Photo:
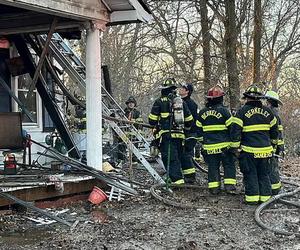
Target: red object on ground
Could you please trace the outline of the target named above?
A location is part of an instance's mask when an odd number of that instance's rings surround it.
[[[0,48],[7,49],[9,49],[10,45],[9,41],[5,38],[0,38]]]
[[[99,204],[104,201],[108,198],[106,194],[99,188],[95,186],[94,187],[90,195],[89,196],[88,201],[89,201],[94,204],[96,205]]]
[[[15,155],[11,153],[7,154],[4,158],[4,174],[9,175],[15,175],[17,172],[16,165],[17,167],[17,162],[15,158]]]

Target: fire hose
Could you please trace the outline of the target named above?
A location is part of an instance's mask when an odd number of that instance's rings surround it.
[[[265,229],[272,231],[279,234],[288,235],[295,235],[299,236],[300,234],[300,233],[290,232],[270,226],[265,224],[260,217],[261,212],[269,205],[274,202],[277,201],[281,202],[285,204],[300,207],[299,203],[292,202],[290,201],[282,200],[282,198],[292,196],[300,192],[300,184],[294,182],[284,181],[282,182],[284,183],[296,186],[298,187],[294,190],[289,192],[279,194],[274,196],[266,202],[262,203],[261,205],[256,208],[255,215],[255,220],[259,226],[260,226]]]

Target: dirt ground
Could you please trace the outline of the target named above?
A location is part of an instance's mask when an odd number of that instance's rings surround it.
[[[255,207],[243,204],[242,185],[239,186],[237,195],[230,195],[223,193],[217,196],[209,195],[206,189],[206,174],[197,172],[199,185],[204,187],[200,189],[185,189],[175,190],[173,194],[166,194],[170,199],[192,204],[198,207],[193,209],[184,209],[168,206],[152,197],[149,192],[142,192],[140,197],[125,196],[123,201],[106,201],[97,206],[91,207],[88,202],[84,201],[68,206],[69,210],[60,216],[71,222],[80,221],[72,230],[57,223],[38,226],[36,222],[32,222],[28,218],[36,218],[40,216],[31,212],[19,213],[15,212],[10,215],[0,215],[0,249],[128,249],[176,249],[181,250],[192,249],[300,249],[300,236],[287,236],[279,235],[261,228],[257,225],[254,219]],[[272,226],[286,230],[300,233],[300,222],[299,209],[277,203],[267,208],[262,217],[263,221]],[[293,177],[300,176],[297,159],[286,161],[282,170],[285,174],[289,173]],[[293,199],[299,201],[299,194]],[[286,190],[292,188],[286,186]],[[64,209],[60,207],[57,211]]]

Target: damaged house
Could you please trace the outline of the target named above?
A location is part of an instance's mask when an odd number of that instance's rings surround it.
[[[2,127],[1,138],[8,138],[0,147],[7,153],[18,146],[9,147],[5,143],[12,144],[17,143],[21,149],[25,142],[20,142],[20,138],[29,134],[30,138],[25,146],[31,149],[24,157],[23,168],[28,169],[33,161],[41,156],[49,157],[45,151],[45,137],[55,130],[73,163],[79,167],[83,156],[61,112],[59,105],[59,98],[54,91],[56,87],[72,103],[86,109],[86,138],[87,144],[86,153],[87,167],[86,171],[92,176],[102,180],[106,176],[100,178],[102,167],[102,134],[102,115],[108,117],[118,108],[117,116],[123,118],[122,110],[104,87],[103,79],[109,81],[108,77],[101,77],[101,71],[105,72],[105,68],[101,68],[101,53],[100,32],[104,31],[108,25],[119,25],[138,22],[149,22],[152,18],[151,13],[142,0],[76,0],[72,1],[56,0],[52,1],[16,0],[0,0],[0,109],[2,121],[9,125]],[[21,188],[14,188],[8,190],[26,200],[34,200],[57,196],[59,194],[54,190],[50,191],[46,188],[35,190],[27,187],[25,191]],[[65,39],[80,39],[83,29],[86,34],[86,62],[82,62],[67,44]],[[61,193],[68,194],[90,190],[95,182],[83,178],[76,184],[68,182],[69,187],[65,188]],[[69,91],[60,77],[61,72],[66,73],[71,80],[78,86],[85,98],[85,103],[75,98]],[[133,152],[156,180],[163,182],[161,178],[133,144]],[[125,143],[130,144],[119,124],[113,120],[108,120],[108,123],[122,139]],[[148,144],[143,137],[137,134],[137,138],[149,148]],[[5,205],[11,202],[6,199],[1,199],[0,205]],[[44,155],[36,154],[44,150]],[[13,134],[18,135],[12,140]]]

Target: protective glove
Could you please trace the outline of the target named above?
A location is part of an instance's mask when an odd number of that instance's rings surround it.
[[[198,159],[201,157],[202,145],[202,144],[203,143],[197,142],[195,146],[195,158]]]

